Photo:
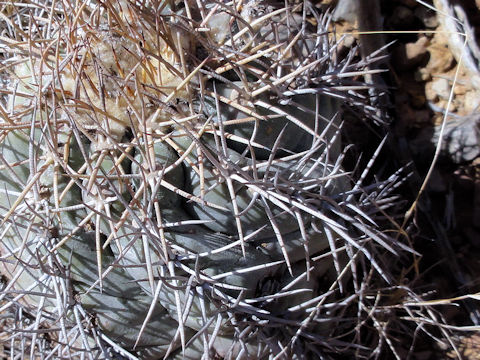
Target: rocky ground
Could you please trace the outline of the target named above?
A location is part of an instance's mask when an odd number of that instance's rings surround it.
[[[452,332],[452,342],[458,348],[458,352],[451,350],[451,346],[440,341],[426,342],[419,341],[417,348],[410,358],[419,359],[455,358],[480,359],[480,337],[475,332],[480,324],[480,304],[474,295],[480,291],[480,150],[478,132],[480,121],[480,89],[475,81],[477,74],[466,66],[459,65],[461,55],[451,40],[454,35],[450,32],[438,11],[427,6],[441,7],[442,3],[453,3],[463,11],[470,25],[469,31],[471,38],[476,38],[480,28],[480,1],[435,1],[395,0],[379,1],[380,23],[383,41],[388,47],[389,62],[383,66],[389,70],[382,78],[389,88],[389,102],[390,130],[394,137],[395,151],[399,161],[405,165],[411,161],[413,172],[406,190],[406,196],[414,200],[433,160],[442,124],[445,120],[445,135],[442,150],[421,200],[416,208],[410,233],[415,248],[421,255],[418,260],[418,273],[410,276],[416,291],[428,299],[449,299],[467,296],[473,297],[456,301],[448,301],[450,305],[439,305],[436,309],[445,322],[457,330]],[[354,33],[347,45],[352,46],[362,41],[354,32],[363,26],[355,15],[362,12],[349,7],[335,13],[337,34]],[[337,1],[323,1],[320,6],[335,6]]]

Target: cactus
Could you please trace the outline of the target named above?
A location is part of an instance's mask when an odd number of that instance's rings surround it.
[[[37,35],[20,34],[7,45],[14,53],[6,63],[9,91],[3,102],[0,145],[1,252],[0,270],[7,281],[1,295],[3,310],[20,312],[8,347],[14,356],[34,357],[42,353],[57,358],[193,358],[310,358],[323,352],[342,311],[339,294],[348,300],[349,283],[358,283],[356,267],[369,262],[373,271],[388,279],[377,252],[396,252],[400,249],[380,228],[375,216],[387,208],[393,181],[373,185],[376,193],[362,187],[362,180],[355,182],[342,164],[340,104],[362,105],[362,97],[353,86],[347,94],[336,85],[348,86],[347,79],[337,74],[360,70],[362,66],[335,59],[335,41],[328,33],[328,15],[319,15],[309,3],[271,9],[262,1],[249,1],[236,6],[204,0],[195,2],[125,1],[41,2],[34,21],[21,3],[9,6],[11,26],[36,28]],[[342,341],[328,345],[342,347]],[[348,329],[347,321],[339,328]]]

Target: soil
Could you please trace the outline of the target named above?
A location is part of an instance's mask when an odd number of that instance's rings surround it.
[[[476,132],[479,122],[480,90],[475,88],[470,80],[470,74],[462,67],[458,69],[457,57],[449,47],[448,36],[436,12],[413,0],[380,0],[385,44],[391,43],[387,50],[389,56],[388,71],[383,77],[390,89],[389,100],[390,132],[394,139],[395,148],[390,148],[403,166],[412,161],[412,175],[403,195],[413,202],[432,162],[442,121],[446,120],[447,129],[463,129],[452,133],[453,139],[441,154],[426,189],[415,210],[409,230],[414,247],[421,255],[418,259],[418,272],[410,274],[411,286],[425,300],[449,299],[478,293],[480,289],[480,146]],[[480,323],[479,298],[453,301],[448,305],[439,305],[435,309],[446,324],[457,330],[449,332],[451,344],[435,340],[418,340],[414,351],[409,358],[416,359],[458,358],[469,359],[480,359],[480,337],[469,326],[479,327]],[[476,35],[480,33],[480,1],[454,1],[464,9]],[[358,22],[338,21],[335,26],[338,35],[357,31]],[[337,1],[321,1],[322,6],[335,5]],[[349,46],[354,46],[359,40],[359,36],[353,36]],[[449,103],[452,86],[453,96]],[[433,5],[431,1],[424,2]]]

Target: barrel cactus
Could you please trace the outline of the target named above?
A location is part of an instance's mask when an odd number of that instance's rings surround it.
[[[348,320],[344,310],[358,299],[360,279],[370,270],[389,280],[377,253],[396,253],[398,246],[379,226],[389,205],[394,178],[367,188],[344,169],[345,145],[341,143],[341,106],[357,105],[366,115],[368,108],[351,77],[361,74],[365,66],[337,56],[337,40],[329,35],[329,15],[319,15],[309,2],[276,7],[261,0],[232,3],[209,1],[43,1],[6,5],[8,24],[3,80],[9,86],[3,97],[0,148],[1,272],[5,279],[1,307],[14,313],[8,348],[13,356],[66,358],[196,359],[205,358],[310,358],[344,347],[346,342],[328,340],[356,324]]]

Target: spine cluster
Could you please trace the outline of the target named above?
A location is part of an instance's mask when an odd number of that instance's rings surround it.
[[[30,28],[29,39],[13,37],[7,62],[9,91],[3,102],[0,141],[1,272],[7,280],[0,297],[2,310],[20,311],[10,343],[11,354],[34,358],[39,352],[60,358],[108,358],[114,354],[137,359],[177,358],[237,358],[262,359],[277,355],[287,358],[310,358],[321,353],[329,338],[353,325],[338,321],[356,298],[364,273],[370,271],[389,281],[378,253],[397,253],[396,243],[379,228],[378,217],[388,209],[395,179],[373,185],[374,192],[362,186],[368,168],[357,181],[344,169],[345,145],[341,143],[341,106],[358,106],[364,99],[353,77],[361,74],[361,66],[337,55],[340,45],[329,33],[329,15],[320,16],[309,2],[276,8],[257,0],[240,4],[209,1],[126,1],[38,2],[33,19],[21,4],[10,11],[17,27]],[[328,346],[344,346],[341,340]]]

